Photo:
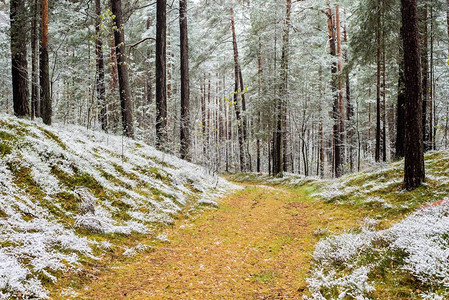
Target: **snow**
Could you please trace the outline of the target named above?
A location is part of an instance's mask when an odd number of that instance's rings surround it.
[[[406,261],[403,268],[411,273],[423,283],[432,284],[437,284],[449,289],[449,199],[446,198],[441,204],[434,206],[430,206],[422,209],[403,221],[395,225],[386,232],[388,239],[392,241],[390,246],[392,249],[401,250],[407,254]]]
[[[376,231],[366,228],[362,229],[362,233],[347,233],[331,236],[319,242],[316,246],[314,256],[316,263],[313,276],[308,279],[309,287],[312,294],[312,299],[326,299],[322,293],[323,289],[337,289],[347,294],[340,295],[337,299],[341,299],[348,294],[357,299],[365,299],[374,288],[368,279],[369,272],[374,264],[380,264],[386,260],[401,262],[394,256],[400,253],[404,256],[403,263],[400,263],[400,268],[411,275],[424,284],[435,287],[445,292],[437,294],[430,292],[420,294],[421,299],[447,299],[449,288],[449,199],[447,198],[442,201],[423,207],[402,221],[385,230]],[[366,257],[373,252],[383,253],[379,259],[368,264]],[[346,270],[343,274],[336,272],[342,268]]]
[[[319,292],[322,288],[333,289],[337,289],[339,293],[338,297],[333,299],[345,299],[349,297],[349,299],[367,300],[370,299],[364,296],[367,293],[374,291],[374,287],[368,283],[368,276],[370,269],[366,267],[362,267],[356,269],[348,275],[340,277],[336,277],[336,272],[332,271],[327,274],[321,270],[317,270],[312,278],[307,281],[309,285],[309,289],[312,290],[312,297],[305,297],[305,299],[325,300],[330,298],[324,296]]]
[[[205,174],[203,168],[158,151],[141,142],[90,130],[81,127],[56,125],[51,127],[0,114],[0,130],[13,136],[15,140],[1,140],[12,148],[11,153],[4,155],[0,162],[0,299],[11,297],[21,294],[25,298],[45,298],[49,296],[40,280],[56,281],[58,272],[82,268],[80,256],[100,259],[92,254],[94,248],[105,250],[115,246],[107,240],[99,244],[89,238],[89,234],[79,232],[77,228],[82,228],[90,232],[103,234],[118,233],[129,235],[133,233],[152,233],[154,224],[171,224],[175,215],[182,212],[186,204],[195,209],[202,205],[217,205],[214,199],[237,187],[223,179]],[[74,182],[82,186],[75,186],[63,179],[79,176]],[[122,212],[128,214],[126,219],[120,218]],[[17,173],[24,177],[19,179]]]

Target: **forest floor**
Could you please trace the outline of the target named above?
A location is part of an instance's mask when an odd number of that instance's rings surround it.
[[[110,267],[95,274],[94,279],[75,286],[69,291],[78,299],[286,299],[301,299],[303,294],[307,289],[306,279],[315,245],[321,237],[315,232],[321,228],[327,228],[333,232],[341,232],[358,224],[363,216],[355,209],[349,209],[314,200],[309,196],[313,189],[306,187],[298,188],[276,187],[245,184],[243,189],[220,200],[218,209],[211,209],[189,218],[177,220],[173,226],[165,230],[164,235],[167,239],[156,244],[149,250],[130,258],[116,262]],[[67,298],[67,290],[63,292],[56,287],[51,298]]]

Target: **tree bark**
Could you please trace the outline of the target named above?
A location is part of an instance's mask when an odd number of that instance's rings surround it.
[[[398,92],[397,113],[397,122],[396,131],[397,131],[396,135],[395,150],[396,148],[395,155],[396,159],[400,159],[404,157],[405,153],[404,152],[405,130],[405,105],[406,99],[405,84],[405,80],[403,51],[401,49],[401,60],[399,66]]]
[[[134,136],[133,127],[132,104],[128,70],[126,59],[126,53],[122,13],[122,7],[121,0],[111,0],[111,4],[112,12],[115,16],[114,22],[116,27],[114,31],[114,37],[116,49],[118,78],[119,82],[120,98],[122,121],[123,131],[124,135],[131,138]]]
[[[48,46],[49,42],[48,33],[48,0],[42,0],[41,4],[42,16],[42,22],[41,29],[42,33],[41,40],[40,68],[40,83],[41,89],[42,111],[42,118],[45,125],[51,125],[52,121],[52,102],[50,88],[49,60]]]
[[[274,145],[273,176],[282,176],[282,172],[286,171],[286,138],[286,119],[286,110],[288,82],[288,73],[289,55],[288,57],[289,45],[290,19],[291,14],[292,2],[291,0],[286,0],[286,8],[285,17],[282,40],[281,69],[280,73],[279,94],[276,100],[276,127],[274,137]]]
[[[377,45],[377,58],[376,56],[377,64],[377,72],[376,76],[377,80],[376,89],[376,135],[375,156],[375,161],[378,162],[380,161],[381,144],[381,69],[382,47],[382,42],[381,44],[382,36],[381,9],[381,1],[383,0],[378,0],[377,23],[376,35]]]
[[[41,116],[39,84],[39,37],[38,39],[39,31],[38,23],[39,7],[39,0],[33,0],[32,6],[33,14],[31,28],[31,52],[32,58],[32,81],[31,85],[32,89],[31,100],[31,114],[32,118]]]
[[[351,92],[349,72],[348,70],[345,70],[346,92],[346,114],[348,126],[347,132],[347,136],[349,157],[350,171],[353,172],[354,170],[354,124],[353,120],[354,116],[354,108],[351,102]],[[348,36],[346,24],[345,23],[344,30],[344,41],[346,45],[348,42]],[[345,62],[348,63],[349,59],[348,54],[346,49],[344,55]]]
[[[18,117],[26,117],[30,115],[29,101],[28,76],[27,49],[26,13],[25,0],[12,0],[10,4],[10,13],[11,25],[10,29],[11,37],[11,50],[12,68],[13,100],[14,114]]]
[[[340,10],[338,4],[336,7],[336,25],[335,23],[336,30],[337,46],[338,68],[338,74],[339,72],[338,81],[338,136],[337,140],[340,156],[336,163],[336,177],[340,177],[344,174],[344,170],[343,163],[344,165],[345,133],[344,102],[343,93],[343,77],[342,70],[343,72],[342,57],[341,37],[341,33]]]
[[[383,162],[387,162],[387,138],[386,134],[387,130],[386,129],[387,125],[386,112],[386,62],[385,39],[384,38],[385,36],[383,32],[382,37],[382,47],[383,51],[382,56],[382,156]]]
[[[422,111],[422,115],[424,146],[424,151],[428,151],[430,149],[429,136],[429,131],[430,129],[427,122],[428,118],[428,108],[429,74],[428,43],[428,15],[427,4],[425,4],[419,12],[420,19],[419,21],[421,37],[420,39],[421,43],[421,56],[422,78],[422,103],[423,107]]]
[[[204,73],[203,82],[201,88],[201,122],[202,128],[201,126],[202,134],[203,154],[205,158],[207,153],[206,134],[206,113],[207,115],[206,108],[206,76]]]
[[[258,134],[256,142],[256,170],[259,174],[261,171],[261,151],[260,146],[261,148],[260,133],[262,125],[261,118],[261,113],[259,110],[258,115],[257,123],[258,125]],[[259,37],[258,52],[257,60],[258,64],[258,98],[259,102],[260,102],[262,98],[261,92],[262,86],[261,82],[262,74],[262,63],[261,46],[262,48],[261,42]]]
[[[244,141],[244,134],[240,106],[238,102],[239,91],[240,79],[240,69],[238,59],[238,52],[236,36],[235,27],[234,12],[233,8],[230,9],[231,17],[231,27],[233,39],[234,61],[234,77],[235,81],[234,84],[233,105],[235,108],[238,130],[238,134],[240,165],[240,170],[242,173],[245,169],[245,164]]]
[[[157,9],[156,32],[156,108],[157,112],[156,117],[156,148],[162,149],[166,147],[167,137],[167,102],[166,61],[166,26],[167,28],[166,19],[166,0],[157,0]]]
[[[99,108],[99,112],[98,119],[101,127],[105,132],[107,129],[107,115],[105,93],[105,71],[104,64],[103,43],[101,37],[101,0],[95,0],[96,24],[96,79],[97,107]]]
[[[332,116],[333,120],[333,151],[332,172],[334,177],[340,177],[341,166],[342,158],[340,145],[339,138],[339,112],[338,114],[339,104],[338,82],[337,69],[338,71],[337,63],[334,61],[331,67],[332,79],[331,84],[333,97],[334,97]],[[327,19],[328,30],[330,49],[330,56],[337,57],[336,41],[335,30],[334,31],[335,25],[334,18],[332,13],[331,8],[328,8],[326,13],[328,20]]]
[[[187,7],[187,0],[180,0],[179,3],[180,25],[180,48],[181,70],[181,118],[180,141],[181,144],[180,153],[182,159],[189,159],[190,139],[190,118],[189,114],[190,96],[189,73],[189,55],[188,32]]]
[[[417,8],[417,0],[401,0],[401,6],[403,33],[404,65],[405,63],[405,87],[407,98],[405,104],[406,110],[405,147],[404,188],[408,190],[414,189],[421,185],[425,180],[424,158],[423,149],[422,103],[420,53]]]

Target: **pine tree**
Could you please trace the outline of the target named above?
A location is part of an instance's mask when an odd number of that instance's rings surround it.
[[[25,0],[12,0],[10,4],[11,30],[10,28],[11,38],[12,73],[12,75],[14,114],[19,117],[25,117],[29,116],[30,112],[29,98],[28,79],[27,48],[27,43],[26,18],[27,12],[25,6]]]
[[[405,89],[407,98],[405,104],[406,111],[405,144],[405,165],[404,188],[410,190],[414,189],[421,185],[425,180],[425,176],[423,148],[423,134],[422,111],[421,72],[417,7],[417,0],[401,0],[401,8],[403,27],[402,34],[404,54],[405,76]]]
[[[95,0],[95,14],[96,20],[95,24],[96,32],[96,36],[95,40],[96,44],[96,85],[97,101],[97,105],[99,109],[99,122],[101,127],[105,132],[107,129],[107,117],[106,100],[105,77],[104,58],[103,49],[103,43],[101,37],[101,0]]]
[[[124,31],[122,15],[122,5],[121,0],[111,0],[111,10],[115,17],[114,20],[114,36],[117,61],[117,67],[119,83],[119,87],[121,111],[123,132],[126,137],[134,137],[131,95],[129,80],[128,69],[126,58],[126,52]]]
[[[181,145],[180,152],[181,158],[185,159],[189,159],[190,143],[190,118],[189,114],[190,98],[189,71],[189,54],[188,33],[187,10],[187,0],[179,0],[179,5],[180,38],[180,53],[181,75],[181,118],[180,141]]]
[[[157,0],[156,27],[156,111],[156,147],[160,149],[165,149],[167,141],[167,94],[166,71],[166,18],[166,0]]]
[[[53,114],[50,82],[49,63],[49,55],[48,51],[49,37],[48,24],[49,20],[48,13],[48,0],[42,0],[41,5],[42,15],[41,19],[42,19],[41,29],[42,33],[41,38],[40,68],[40,86],[41,90],[42,112],[42,118],[44,123],[51,126],[52,120],[52,114]]]

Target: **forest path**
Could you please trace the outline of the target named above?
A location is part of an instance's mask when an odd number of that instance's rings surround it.
[[[346,210],[339,209],[335,206],[315,201],[308,196],[307,188],[289,189],[247,184],[244,189],[219,201],[221,208],[208,210],[192,219],[178,220],[175,225],[165,231],[170,241],[157,246],[147,253],[140,254],[127,262],[120,262],[102,274],[82,291],[78,291],[77,299],[300,299],[306,287],[305,279],[315,244],[321,238],[313,233],[320,228],[327,228],[338,231],[354,224],[356,217]]]

